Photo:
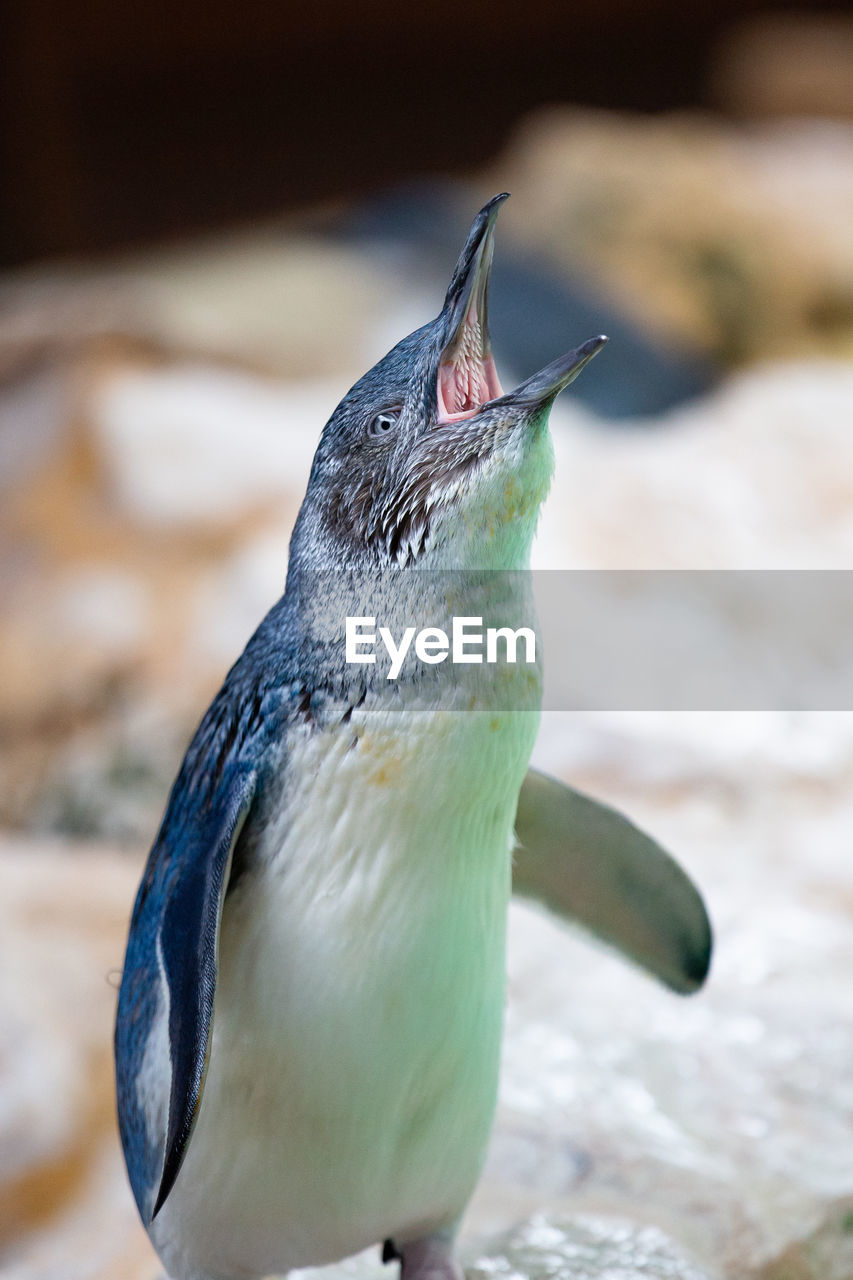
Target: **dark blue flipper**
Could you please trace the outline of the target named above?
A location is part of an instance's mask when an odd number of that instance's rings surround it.
[[[183,857],[183,864],[164,911],[160,948],[169,989],[169,1038],[172,1075],[168,1125],[163,1173],[152,1217],[156,1215],[169,1194],[180,1169],[200,1104],[208,1058],[218,963],[219,928],[233,850],[254,796],[256,777],[253,773],[238,774],[233,787],[209,817],[202,830],[196,857]]]
[[[256,772],[232,764],[206,799],[198,795],[185,775],[178,778],[160,834],[153,848],[134,909],[120,995],[116,1033],[116,1057],[120,1129],[133,1191],[144,1223],[148,1225],[164,1203],[178,1175],[200,1105],[209,1052],[217,974],[219,929],[233,851],[255,794]],[[168,1072],[164,1060],[156,1078],[171,1076],[167,1109],[164,1098],[153,1099],[150,1084],[140,1084],[140,1072],[158,1016],[163,1016],[164,1000],[168,1003]]]

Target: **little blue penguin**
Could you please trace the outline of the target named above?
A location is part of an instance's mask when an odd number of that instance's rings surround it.
[[[346,661],[345,616],[370,617],[396,635],[407,621],[444,625],[453,614],[500,619],[524,613],[531,542],[554,462],[547,418],[553,401],[605,343],[596,337],[505,393],[497,377],[487,327],[487,295],[499,194],[475,217],[438,317],[401,341],[348,391],[322,431],[291,542],[285,593],[261,623],[199,724],[173,786],[133,909],[118,1004],[115,1043],[119,1126],[130,1182],[144,1226],[171,1280],[248,1280],[333,1261],[383,1242],[385,1261],[400,1261],[402,1280],[460,1280],[453,1242],[483,1163],[495,1109],[505,993],[505,934],[512,886],[582,924],[685,994],[701,985],[709,965],[711,934],[702,900],[686,875],[660,847],[616,812],[528,768],[541,703],[539,666],[414,661],[393,681],[380,661]]]

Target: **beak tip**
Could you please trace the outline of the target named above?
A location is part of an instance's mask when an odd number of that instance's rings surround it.
[[[576,374],[599,353],[609,340],[608,335],[600,334],[585,341],[574,353]]]
[[[475,237],[480,244],[484,244],[487,240],[491,240],[498,214],[502,205],[509,197],[509,192],[502,192],[489,199],[476,216],[472,225],[469,237]]]
[[[498,214],[502,205],[509,197],[509,192],[504,192],[491,197],[477,215],[472,226],[472,234],[477,231],[481,243],[491,240]]]
[[[608,337],[602,334],[587,340],[578,347],[550,364],[503,397],[503,401],[530,406],[541,406],[553,401],[581,372],[598,353],[608,341]]]

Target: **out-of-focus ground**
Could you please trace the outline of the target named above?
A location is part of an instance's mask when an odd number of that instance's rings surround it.
[[[185,742],[225,669],[283,585],[288,538],[319,431],[341,392],[397,339],[436,312],[452,264],[360,236],[323,234],[306,220],[96,267],[35,268],[0,281],[0,823],[0,1271],[23,1280],[153,1280],[160,1269],[136,1220],[114,1133],[110,1043],[116,984],[134,887]],[[705,891],[718,936],[714,972],[704,993],[685,1003],[528,906],[512,907],[510,997],[499,1122],[464,1238],[476,1275],[833,1280],[853,1278],[853,789],[853,715],[724,713],[545,715],[536,763],[622,806],[677,853]],[[582,289],[658,349],[716,371],[704,393],[651,420],[614,426],[566,396],[552,414],[558,466],[536,551],[539,566],[611,568],[850,568],[853,546],[853,125],[822,120],[728,126],[700,117],[646,119],[554,109],[526,122],[501,161],[457,193],[459,243],[479,200],[503,188],[515,193],[501,216],[498,248]],[[587,336],[567,325],[562,351]]]

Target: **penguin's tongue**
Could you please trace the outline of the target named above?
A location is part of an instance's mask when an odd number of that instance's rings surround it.
[[[437,383],[438,423],[456,421],[475,415],[485,403],[504,394],[502,389],[491,353],[488,349],[488,340],[474,303],[470,308],[455,340],[445,349],[439,366]]]

